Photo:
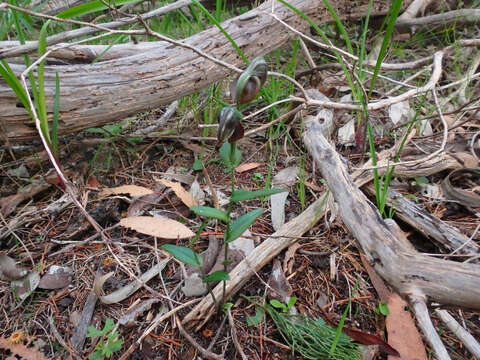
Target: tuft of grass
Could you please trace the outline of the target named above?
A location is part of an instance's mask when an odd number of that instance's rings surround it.
[[[264,308],[274,322],[278,330],[286,342],[292,349],[293,352],[298,353],[307,359],[312,360],[325,359],[350,360],[361,359],[361,355],[358,349],[358,345],[352,342],[348,336],[329,326],[321,319],[313,319],[304,315],[291,315],[275,310],[272,306],[265,304]]]

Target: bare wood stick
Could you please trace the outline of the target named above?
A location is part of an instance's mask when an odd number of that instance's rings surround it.
[[[387,205],[395,209],[395,216],[406,222],[418,231],[428,237],[432,238],[444,247],[450,250],[459,249],[457,253],[464,254],[479,254],[479,247],[467,237],[460,232],[454,227],[447,224],[436,217],[429,214],[424,210],[413,202],[394,190],[388,188],[387,197]],[[373,196],[375,195],[375,190],[372,184],[362,187],[366,192]]]
[[[247,360],[248,359],[245,354],[240,343],[239,343],[237,335],[233,317],[231,311],[231,310],[230,306],[227,310],[227,314],[229,323],[231,330],[232,341],[234,342],[235,347],[243,360]]]
[[[419,12],[424,11],[424,9],[434,0],[414,0],[408,7],[398,18],[399,20],[415,18]]]
[[[97,26],[84,22],[75,22],[76,24],[84,26],[83,28],[67,31],[47,37],[47,45],[51,45],[69,41],[73,39],[93,34],[100,31],[112,30],[121,26],[134,24],[138,22],[137,18],[133,16],[124,18]],[[31,41],[23,45],[19,45],[12,48],[6,47],[7,43],[0,42],[0,54],[0,58],[8,58],[23,55],[37,50],[38,46],[38,41]],[[177,9],[191,4],[191,0],[179,0],[175,2],[141,15],[145,20],[162,15]],[[96,54],[91,51],[77,54],[75,58],[86,60],[92,60],[101,53],[101,51]],[[18,8],[12,5],[6,6],[16,11],[27,10]],[[43,17],[41,13],[29,12],[30,15]],[[63,21],[52,16],[48,18],[58,21]],[[102,46],[98,48],[103,50],[106,46]],[[87,46],[85,49],[89,49]]]
[[[430,344],[434,350],[439,360],[449,360],[451,359],[446,349],[433,324],[429,315],[428,309],[426,305],[426,300],[423,296],[413,295],[409,297],[409,298],[413,308],[418,324],[425,336],[427,340]]]
[[[180,332],[202,355],[204,357],[208,359],[219,360],[223,360],[224,358],[223,356],[215,354],[212,352],[208,350],[203,348],[188,332],[184,329],[181,322],[177,316],[175,316],[178,328]]]
[[[396,103],[401,102],[425,92],[432,90],[440,78],[442,71],[442,61],[444,54],[443,50],[435,53],[433,60],[433,67],[432,74],[428,82],[423,86],[409,90],[402,94],[391,98],[368,103],[367,106],[367,110],[378,110],[389,106]],[[312,105],[338,109],[356,110],[360,111],[363,107],[361,105],[349,104],[311,99],[307,100],[297,97],[291,97],[292,100],[309,103],[307,105]]]
[[[142,343],[143,339],[147,336],[154,330],[158,327],[159,324],[171,316],[176,314],[180,310],[188,306],[189,306],[198,301],[198,299],[193,299],[182,304],[174,308],[169,311],[164,313],[159,312],[156,317],[151,323],[150,325],[135,342],[131,344],[131,345],[122,355],[118,360],[127,360],[136,348]]]
[[[480,359],[480,345],[476,339],[465,329],[451,316],[447,310],[436,309],[435,312],[445,324],[462,342],[465,346],[477,359]]]
[[[398,18],[396,22],[395,27],[401,31],[403,31],[413,27],[417,30],[427,29],[431,29],[435,27],[442,26],[447,27],[453,25],[463,25],[471,23],[476,23],[480,22],[480,9],[460,9],[438,14],[436,14],[419,18]]]

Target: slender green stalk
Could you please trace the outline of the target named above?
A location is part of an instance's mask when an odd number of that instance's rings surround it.
[[[394,0],[390,8],[386,18],[387,24],[387,29],[383,39],[382,45],[378,56],[374,71],[370,84],[369,93],[369,97],[373,90],[380,68],[382,62],[384,58],[393,33],[394,26],[402,5],[403,0]]]
[[[230,144],[230,161],[231,165],[230,169],[231,187],[231,194],[233,195],[235,188],[235,154],[237,146],[235,141]],[[225,239],[228,239],[231,231],[231,225],[232,223],[230,217],[233,205],[232,201],[228,202],[227,212],[228,220],[227,229],[225,235]],[[228,260],[228,256],[229,242],[224,241],[224,270],[227,274]],[[223,281],[223,285],[222,304],[226,301],[225,297],[226,293],[226,281]]]
[[[53,111],[53,115],[51,135],[51,140],[52,150],[55,155],[59,154],[58,153],[58,129],[59,119],[60,97],[60,84],[58,72],[56,72],[55,90],[55,94]]]

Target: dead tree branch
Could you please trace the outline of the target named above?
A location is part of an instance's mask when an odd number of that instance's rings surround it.
[[[234,66],[240,66],[243,62],[227,39],[215,26],[180,42],[186,47],[175,46],[165,41],[156,42],[154,47],[130,56],[101,63],[68,65],[45,65],[45,90],[47,98],[47,107],[50,117],[53,107],[53,96],[55,92],[55,73],[59,73],[61,93],[59,135],[81,130],[85,128],[107,124],[145,110],[167,104],[181,97],[195,92],[231,74],[231,70],[205,59],[191,49],[196,48],[216,59]],[[277,21],[264,13],[271,11],[273,1],[267,1],[257,8],[235,18],[225,21],[222,25],[248,58],[268,53],[286,43],[294,34],[285,30]],[[0,80],[0,123],[4,123],[6,135],[12,142],[36,138],[37,134],[26,110],[17,106],[18,100],[6,83]],[[291,2],[293,6],[307,14],[318,23],[330,22],[331,18],[321,1],[296,0]],[[342,19],[358,19],[366,14],[368,7],[368,0],[362,0],[353,10],[349,1],[336,1],[337,12]],[[310,26],[292,11],[277,3],[275,7],[275,16],[300,31],[307,31]],[[389,1],[375,1],[372,15],[383,15],[388,11]],[[13,71],[18,74],[26,70],[23,65],[11,64]],[[82,26],[94,26],[101,30],[124,33],[118,30],[110,30],[102,26],[82,23]],[[139,33],[135,30],[126,33]],[[406,5],[411,1],[405,1]]]

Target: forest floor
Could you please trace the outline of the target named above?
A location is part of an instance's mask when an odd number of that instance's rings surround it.
[[[37,359],[85,358],[107,347],[119,358],[132,346],[136,347],[130,359],[200,359],[199,347],[229,359],[240,359],[226,311],[220,310],[199,329],[194,327],[184,329],[197,341],[195,346],[180,333],[174,317],[170,315],[146,332],[158,316],[196,297],[187,297],[181,287],[184,276],[179,262],[170,260],[160,274],[121,301],[108,304],[101,301],[98,291],[109,294],[135,280],[131,275],[140,277],[168,254],[161,249],[164,244],[189,245],[189,239],[166,239],[119,225],[121,220],[135,215],[172,219],[198,234],[192,247],[199,254],[208,248],[212,237],[223,239],[225,227],[220,221],[204,221],[188,209],[192,203],[214,206],[217,200],[226,210],[232,179],[221,162],[216,141],[216,114],[223,103],[228,103],[229,79],[179,101],[159,132],[134,136],[135,131],[146,128],[165,114],[167,107],[153,110],[113,125],[60,138],[59,163],[75,186],[80,203],[104,231],[101,237],[64,192],[41,146],[37,142],[14,147],[11,154],[6,147],[1,151],[0,196],[0,358]],[[372,340],[363,333],[375,334],[374,359],[386,359],[389,351],[381,340],[389,343],[389,334],[402,329],[401,319],[383,302],[371,280],[370,265],[364,260],[355,239],[345,227],[332,202],[330,212],[274,259],[280,262],[288,295],[297,299],[293,306],[299,314],[322,319],[335,328],[343,318],[347,327],[361,331],[358,341]],[[279,186],[289,191],[285,203],[273,205],[267,198],[235,204],[231,214],[237,217],[254,208],[263,208],[264,212],[244,236],[251,246],[257,246],[275,232],[272,220],[286,223],[299,215],[327,189],[302,141],[303,119],[318,112],[316,108],[302,110],[265,129],[261,129],[237,142],[243,156],[235,171],[235,189],[256,190]],[[276,265],[271,261],[260,269],[229,299],[237,341],[248,359],[303,359],[285,340],[275,324],[259,305],[272,300],[272,268]],[[399,106],[369,112],[376,153],[391,148],[411,124],[418,132],[403,150],[401,159],[414,153],[429,154],[441,145],[443,130],[433,98],[427,94],[408,100]],[[478,171],[480,118],[478,79],[469,82],[463,101],[449,89],[437,92],[441,100],[450,99],[442,107],[449,126],[446,152],[464,160],[465,167],[476,168],[478,172],[451,179],[455,186],[478,197],[480,186]],[[442,184],[452,170],[448,169],[433,174],[392,178],[389,188],[399,192],[427,213],[454,227],[477,245],[480,240],[478,208],[448,197],[442,190]],[[349,102],[352,95],[343,73],[314,47],[308,47],[318,67],[312,70],[299,40],[265,57],[270,71],[288,72],[306,88],[316,88],[333,101]],[[458,29],[394,35],[394,46],[385,61],[410,61],[430,54],[455,42],[452,35],[470,38],[479,33],[476,24]],[[354,113],[346,110],[334,110],[332,140],[349,170],[360,167],[371,157],[365,130]],[[462,78],[479,54],[477,48],[463,48],[446,59],[439,86]],[[385,216],[391,215],[418,251],[442,258],[452,252],[396,217],[396,210],[387,206]],[[452,359],[475,359],[438,317],[435,311],[431,311],[432,320]],[[476,338],[480,339],[480,317],[478,312],[452,307],[448,312]],[[246,132],[276,119],[296,106],[283,104],[242,122]],[[279,99],[289,93],[298,95],[288,83],[270,78],[264,86]],[[372,96],[379,99],[397,85],[380,78]],[[102,333],[82,337],[82,325],[103,329],[109,318],[115,325]],[[30,288],[13,283],[11,274],[28,270]],[[242,112],[250,114],[268,104],[263,94]],[[418,70],[392,72],[388,75],[402,82]],[[427,70],[410,82],[419,86],[427,81],[430,74]],[[430,344],[422,340],[427,359],[434,359]],[[180,320],[193,308],[193,304],[176,312]],[[111,272],[102,287],[98,290],[98,277]],[[450,260],[469,261],[470,257],[452,255]],[[349,30],[353,33],[362,26],[353,24]],[[146,333],[140,346],[135,344],[141,335]],[[395,324],[386,327],[389,315]],[[21,268],[10,263],[12,258]],[[137,185],[120,189],[124,185]]]

